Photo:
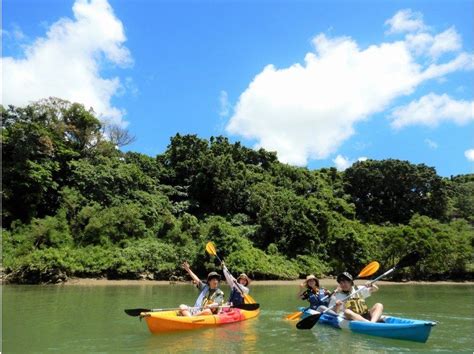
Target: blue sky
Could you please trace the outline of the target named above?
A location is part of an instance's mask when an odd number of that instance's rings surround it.
[[[3,103],[20,105],[47,96],[58,96],[94,107],[104,120],[126,125],[138,140],[126,148],[153,156],[164,151],[172,135],[191,133],[207,138],[213,135],[226,135],[233,141],[241,141],[248,146],[276,150],[283,161],[312,168],[336,166],[343,169],[359,158],[395,158],[434,166],[440,175],[447,176],[474,172],[473,53],[473,1],[191,1],[42,1],[4,0],[3,5]]]

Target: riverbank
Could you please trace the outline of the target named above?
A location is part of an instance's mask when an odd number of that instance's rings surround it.
[[[94,286],[115,285],[119,286],[138,285],[188,285],[192,282],[188,281],[180,282],[172,282],[164,280],[110,280],[103,278],[98,279],[92,278],[71,278],[67,281],[60,284],[66,286]],[[410,281],[402,282],[382,281],[378,281],[377,284],[385,286],[398,285],[474,285],[474,281]],[[302,279],[297,280],[257,280],[252,282],[251,286],[272,285],[292,285],[297,286],[302,283]],[[324,278],[319,280],[322,286],[335,286],[336,280],[332,278]],[[358,286],[366,282],[362,280],[358,280],[355,282]]]

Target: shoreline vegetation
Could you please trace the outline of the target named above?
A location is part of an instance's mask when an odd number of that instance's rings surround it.
[[[193,135],[174,135],[163,153],[153,156],[121,149],[135,139],[128,131],[120,127],[100,122],[92,109],[57,98],[49,98],[21,107],[0,107],[3,180],[2,231],[2,278],[4,283],[29,284],[55,284],[78,278],[144,280],[172,279],[181,280],[184,273],[179,265],[186,259],[198,275],[218,269],[218,262],[204,252],[207,241],[213,241],[229,269],[236,274],[244,272],[257,281],[292,281],[310,274],[323,277],[346,271],[356,274],[371,261],[377,260],[386,270],[414,249],[423,256],[416,266],[402,269],[390,276],[389,281],[412,280],[421,281],[474,280],[474,174],[440,177],[434,167],[394,159],[358,161],[342,172],[332,167],[312,170],[281,163],[274,152],[250,149],[223,136],[206,139]]]
[[[67,281],[55,284],[42,284],[45,285],[82,286],[125,286],[148,285],[173,285],[180,286],[184,285],[189,286],[193,285],[191,281],[148,280],[137,280],[117,279],[113,280],[102,278],[70,278]],[[404,285],[453,285],[474,286],[474,281],[461,280],[459,281],[446,281],[442,280],[438,281],[387,281],[381,280],[376,283],[381,286]],[[294,280],[256,280],[252,281],[252,287],[256,286],[279,285],[291,285],[297,288],[303,281],[303,279],[298,279]],[[336,278],[321,278],[320,281],[321,286],[326,287],[334,287],[336,284]],[[364,280],[357,280],[353,283],[360,285],[366,284]]]

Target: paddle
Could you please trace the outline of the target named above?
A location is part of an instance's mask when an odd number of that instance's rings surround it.
[[[237,288],[243,297],[244,298],[244,302],[250,304],[254,304],[257,302],[249,295],[244,293],[242,289],[240,284],[238,282],[234,280],[234,282],[237,287]],[[215,246],[213,242],[208,242],[205,248],[208,254],[209,254],[216,257],[221,264],[222,260],[218,257],[217,252]]]
[[[140,313],[145,312],[155,312],[168,311],[179,310],[179,308],[172,308],[152,309],[140,308],[137,308],[133,309],[125,309],[124,312],[130,316],[136,317],[140,315]],[[258,309],[259,308],[259,304],[251,304],[229,305],[217,306],[215,307],[222,308],[236,308],[248,311],[253,311]],[[195,307],[190,307],[193,308]]]
[[[373,261],[363,268],[360,272],[355,279],[358,279],[367,277],[372,275],[377,272],[380,266],[380,265],[377,261]],[[295,312],[290,314],[285,317],[286,320],[295,320],[299,318],[303,312],[311,308],[311,306],[306,308],[302,311]],[[323,301],[334,294],[336,291],[335,289],[334,291],[322,298],[321,301]]]
[[[395,266],[373,280],[368,283],[372,284],[391,273],[398,269],[403,268],[414,265],[418,262],[421,257],[417,251],[414,251],[401,259]],[[316,313],[318,314],[311,315],[298,322],[296,326],[299,329],[311,329],[318,321],[322,314],[322,313]],[[342,302],[345,302],[356,294],[360,292],[364,288],[360,288],[360,289],[356,291],[342,300]],[[335,304],[323,312],[325,313],[335,308]]]

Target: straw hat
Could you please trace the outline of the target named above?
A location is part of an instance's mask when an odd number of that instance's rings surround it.
[[[247,283],[246,285],[248,286],[250,284],[251,280],[245,273],[241,273],[237,279],[237,281],[238,283],[240,279],[244,279],[248,282]]]
[[[316,282],[316,286],[319,287],[319,280],[315,275],[311,274],[307,276],[305,281],[305,285],[308,286],[308,281],[310,280],[314,280]]]

